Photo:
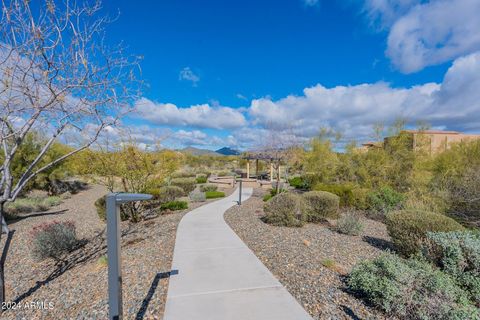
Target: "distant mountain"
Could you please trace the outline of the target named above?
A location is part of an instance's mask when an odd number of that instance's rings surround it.
[[[238,150],[232,149],[228,147],[223,147],[223,148],[216,150],[216,154],[217,153],[224,155],[240,155],[240,152]]]
[[[219,156],[240,155],[240,152],[236,150],[232,149],[228,147],[224,147],[215,151],[211,150],[198,148],[194,147],[187,147],[178,151],[186,154],[195,155],[202,155]]]
[[[187,147],[178,151],[180,151],[180,152],[193,155],[206,155],[217,156],[221,156],[222,154],[216,152],[211,150],[206,149],[202,149],[193,147]]]

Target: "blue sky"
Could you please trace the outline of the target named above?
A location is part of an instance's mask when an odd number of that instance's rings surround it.
[[[138,112],[123,121],[148,144],[168,134],[167,145],[177,147],[191,145],[213,149],[226,145],[244,149],[255,145],[268,131],[291,132],[303,139],[308,139],[325,126],[343,132],[345,140],[369,140],[373,123],[382,122],[389,125],[396,117],[405,117],[411,125],[416,121],[427,121],[434,127],[474,132],[478,132],[478,123],[470,118],[480,109],[476,86],[480,81],[472,70],[480,70],[480,23],[473,13],[480,11],[480,2],[476,0],[400,1],[382,0],[319,1],[311,0],[259,1],[195,1],[191,0],[145,1],[104,1],[104,12],[114,15],[120,11],[119,19],[107,29],[111,43],[124,42],[131,52],[145,57],[142,63],[143,77],[149,85],[138,103]]]

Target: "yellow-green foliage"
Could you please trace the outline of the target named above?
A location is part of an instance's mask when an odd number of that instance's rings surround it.
[[[332,145],[330,141],[325,139],[321,136],[311,139],[310,146],[311,150],[306,154],[304,159],[305,167],[306,172],[313,173],[318,176],[321,182],[328,182],[332,181],[335,177],[336,170],[338,163],[338,159],[336,153],[332,149]]]
[[[458,216],[466,221],[476,224],[480,221],[480,190],[478,186],[480,185],[480,141],[474,141],[470,142],[463,142],[455,145],[449,150],[439,155],[435,160],[433,164],[434,177],[432,183],[435,188],[439,190],[443,200],[445,200],[447,205],[447,210],[450,214]]]
[[[405,256],[409,256],[418,252],[424,242],[426,241],[428,232],[448,232],[452,231],[463,230],[464,227],[449,217],[437,213],[415,210],[399,210],[387,214],[386,219],[387,230],[397,250]]]
[[[270,224],[278,226],[297,227],[302,227],[306,220],[305,213],[306,206],[305,201],[300,195],[288,192],[278,194],[264,204],[265,217],[263,217],[263,221]]]
[[[339,208],[339,197],[334,194],[328,192],[322,191],[311,191],[302,195],[306,202],[306,206],[307,220],[310,222],[319,222],[327,218],[335,219],[339,216],[338,212]]]

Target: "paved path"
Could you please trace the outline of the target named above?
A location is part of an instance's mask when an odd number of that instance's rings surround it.
[[[223,214],[229,208],[235,205],[238,198],[238,189],[231,196],[196,209],[185,215],[178,227],[172,267],[173,274],[170,278],[164,320],[312,320],[306,312],[224,221]],[[252,195],[252,189],[243,189],[243,201]]]

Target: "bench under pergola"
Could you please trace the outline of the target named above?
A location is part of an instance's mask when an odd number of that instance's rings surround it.
[[[259,165],[259,161],[264,161],[270,163],[270,181],[273,181],[274,168],[273,163],[274,161],[278,161],[283,159],[281,157],[268,152],[256,151],[258,152],[248,152],[243,154],[242,159],[246,160],[246,175],[247,179],[250,179],[250,161],[254,159],[256,166],[256,174],[257,180],[259,174],[258,169]],[[280,165],[277,169],[277,175],[280,175]]]

